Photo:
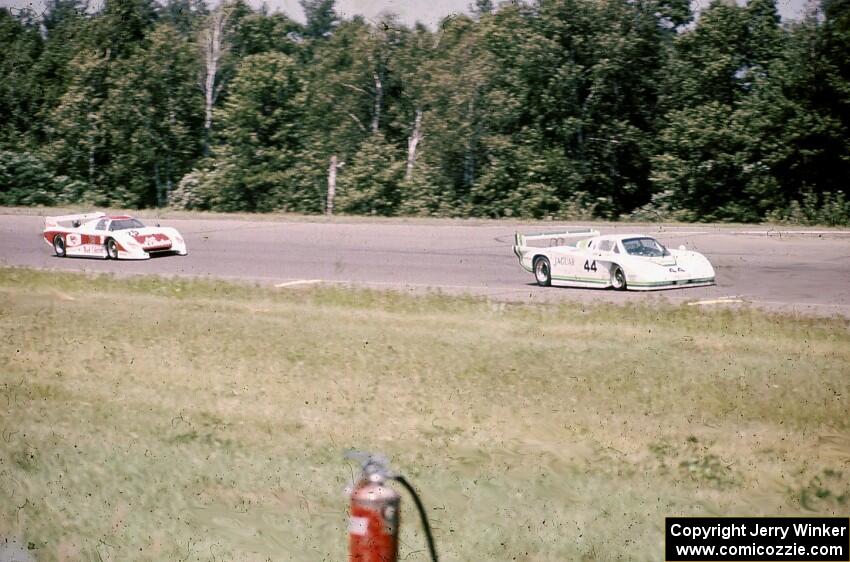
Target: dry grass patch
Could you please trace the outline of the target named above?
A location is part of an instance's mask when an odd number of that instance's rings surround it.
[[[382,451],[421,488],[433,518],[444,560],[656,560],[661,557],[663,517],[682,514],[833,514],[850,510],[850,444],[847,413],[850,388],[850,329],[844,320],[800,320],[753,311],[703,311],[681,308],[494,305],[484,300],[317,288],[282,291],[217,283],[140,277],[124,280],[3,268],[0,279],[0,535],[30,542],[39,560],[343,560],[346,546],[346,501],[341,492],[353,473],[340,454],[349,447]],[[426,560],[409,501],[401,555]]]

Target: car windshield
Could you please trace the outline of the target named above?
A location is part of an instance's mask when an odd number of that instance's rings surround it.
[[[140,220],[130,218],[132,219],[123,219],[113,220],[110,224],[109,229],[110,231],[130,229],[135,229],[144,228],[144,224],[139,221]]]
[[[670,255],[665,247],[652,238],[646,237],[642,238],[636,238],[626,239],[622,241],[623,246],[628,254],[647,257],[660,257]]]

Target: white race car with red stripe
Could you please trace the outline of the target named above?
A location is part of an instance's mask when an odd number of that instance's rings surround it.
[[[46,217],[43,236],[46,243],[52,247],[58,257],[75,256],[87,256],[108,259],[149,259],[152,254],[169,253],[184,255],[188,253],[184,239],[176,229],[167,227],[147,227],[137,219],[126,215],[108,216],[103,213],[84,214]]]

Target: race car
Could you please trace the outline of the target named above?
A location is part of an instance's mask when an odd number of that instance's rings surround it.
[[[557,285],[579,287],[612,288],[616,290],[650,290],[711,285],[715,282],[714,268],[705,256],[697,252],[689,251],[683,246],[673,250],[668,249],[651,236],[639,234],[600,235],[598,231],[587,229],[528,235],[516,234],[513,249],[522,267],[533,274],[538,285],[543,286]],[[571,244],[566,241],[571,238],[583,238]]]
[[[123,259],[138,260],[149,259],[152,254],[169,253],[187,255],[187,248],[184,240],[176,229],[161,226],[147,227],[137,219],[127,215],[109,216],[99,212],[84,214],[45,217],[43,236],[45,242],[53,248],[55,255],[59,257],[74,256],[87,256],[108,259]]]

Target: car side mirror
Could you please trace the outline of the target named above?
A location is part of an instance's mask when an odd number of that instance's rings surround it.
[[[79,220],[75,220],[72,222],[72,226],[75,228],[76,228],[80,227],[81,223]]]
[[[158,223],[156,223],[156,227],[160,227],[161,225]]]
[[[684,251],[687,249],[685,245],[684,246],[683,244],[678,247],[679,250]]]

